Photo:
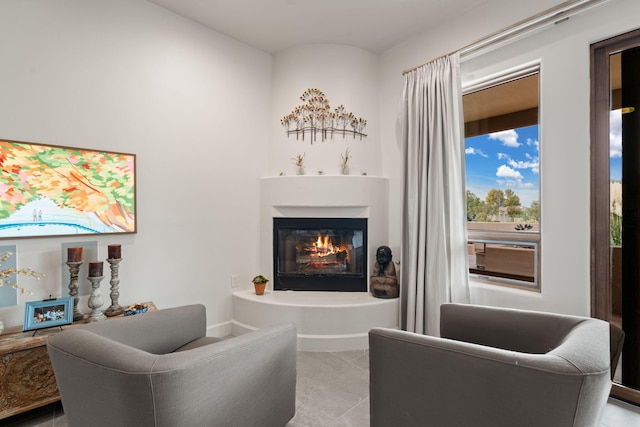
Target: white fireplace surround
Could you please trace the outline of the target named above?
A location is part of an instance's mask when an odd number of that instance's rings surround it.
[[[368,348],[368,331],[375,326],[397,328],[399,323],[399,299],[376,299],[367,292],[335,292],[273,291],[271,283],[265,296],[261,298],[250,291],[235,292],[233,296],[233,333],[237,334],[261,328],[274,323],[292,321],[296,323],[298,330],[298,349],[308,351],[338,351],[364,349]],[[383,177],[361,176],[323,175],[319,176],[291,176],[269,177],[261,179],[261,204],[260,269],[273,275],[273,217],[330,218],[368,218],[368,264],[370,276],[375,260],[375,250],[382,245],[388,245],[388,179]]]

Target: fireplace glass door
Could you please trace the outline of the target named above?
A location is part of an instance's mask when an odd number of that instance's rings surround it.
[[[274,290],[338,291],[353,292],[367,292],[366,276],[367,219],[355,218],[274,218]]]

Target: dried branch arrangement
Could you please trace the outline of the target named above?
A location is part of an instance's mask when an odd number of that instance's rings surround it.
[[[12,277],[19,275],[33,277],[39,280],[46,276],[30,268],[5,268],[0,270],[0,287],[6,285],[18,290],[22,294],[27,293],[29,296],[34,294],[26,288],[17,285],[17,283],[11,281]],[[10,258],[13,253],[8,251],[0,253],[0,266]]]

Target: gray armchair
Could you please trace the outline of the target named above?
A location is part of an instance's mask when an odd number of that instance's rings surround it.
[[[75,327],[59,333],[48,340],[47,345],[66,417],[70,426],[243,426],[283,426],[294,416],[296,380],[296,330],[293,324],[279,325],[225,340],[206,337],[206,313],[203,305],[189,305]]]
[[[398,425],[405,426],[466,426],[483,427],[598,426],[611,387],[610,368],[609,326],[607,322],[590,318],[469,305],[445,304],[441,308],[441,338],[388,329],[377,328],[370,331],[370,410],[372,427]]]

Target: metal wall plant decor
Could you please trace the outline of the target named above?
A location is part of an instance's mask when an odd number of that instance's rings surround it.
[[[0,140],[0,238],[35,237],[87,234],[118,233],[136,233],[135,164],[135,155],[15,141]]]
[[[318,139],[316,134],[320,133],[322,142],[328,138],[333,139],[334,135],[350,136],[362,138],[368,136],[362,132],[368,122],[364,119],[355,117],[353,113],[346,111],[344,105],[340,105],[332,111],[328,100],[322,90],[309,88],[299,98],[306,103],[296,107],[292,112],[281,119],[281,124],[285,128],[287,136],[295,134],[297,140],[303,140],[308,132],[311,144]]]

